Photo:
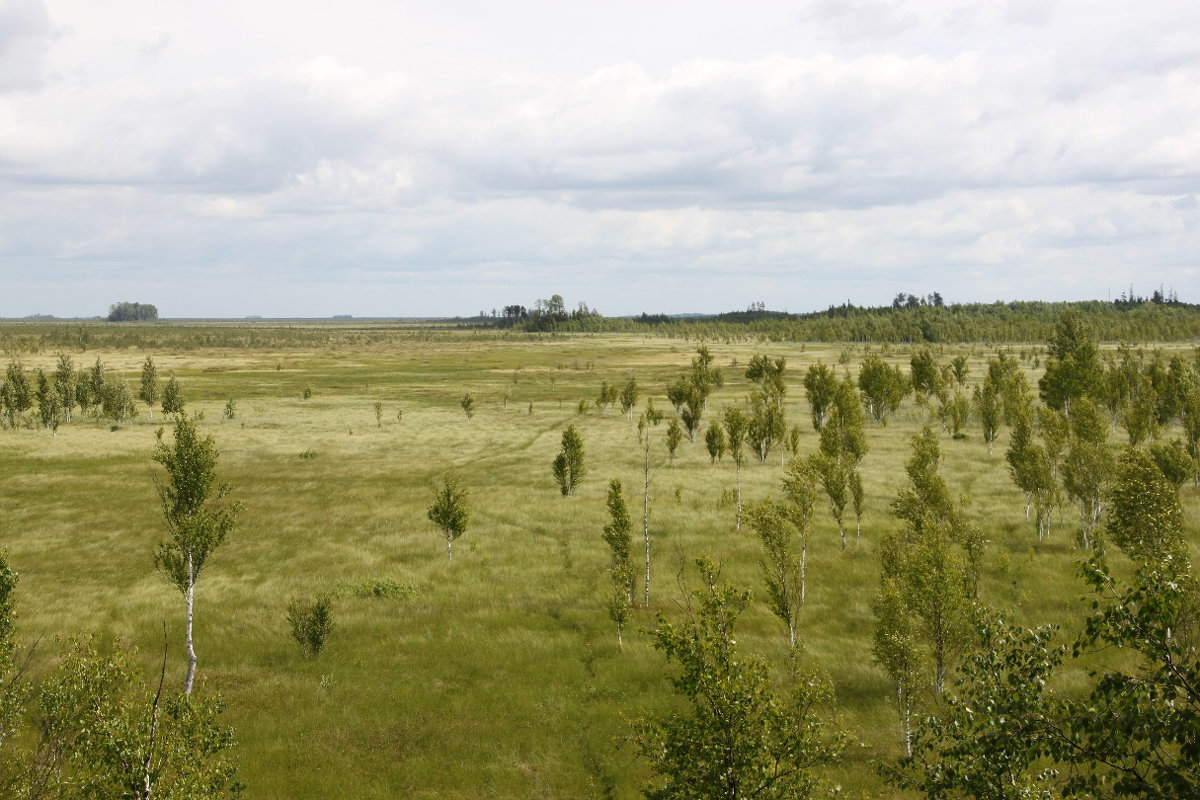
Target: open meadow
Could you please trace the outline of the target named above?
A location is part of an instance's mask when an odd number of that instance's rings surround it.
[[[915,347],[707,340],[725,384],[710,396],[696,442],[683,441],[672,466],[663,440],[672,411],[666,387],[686,372],[700,342],[619,334],[555,336],[380,328],[357,338],[237,347],[165,339],[149,346],[62,348],[83,369],[100,359],[110,380],[127,380],[136,396],[142,363],[152,355],[160,378],[178,377],[189,413],[220,451],[218,473],[245,509],[196,588],[197,692],[222,696],[248,798],[630,798],[639,796],[648,771],[627,742],[629,720],[670,707],[669,666],[644,633],[659,611],[673,617],[696,579],[693,559],[708,554],[721,565],[723,578],[756,594],[739,623],[739,644],[767,657],[782,677],[788,653],[786,628],[762,601],[761,546],[748,524],[735,531],[735,466],[729,459],[711,463],[703,429],[756,388],[743,374],[755,354],[786,358],[784,406],[788,424],[800,425],[799,455],[818,449],[801,379],[816,361],[855,375],[868,352],[907,371]],[[1064,501],[1050,537],[1040,542],[1004,459],[1012,429],[1003,426],[990,455],[974,417],[956,440],[909,395],[885,426],[867,419],[862,535],[843,551],[825,501],[818,502],[807,565],[809,592],[798,624],[804,662],[826,673],[837,697],[829,711],[854,742],[828,780],[859,796],[893,796],[872,765],[902,752],[893,685],[871,656],[880,535],[899,527],[888,506],[903,486],[912,437],[931,423],[942,450],[941,472],[987,540],[980,600],[1020,624],[1060,623],[1075,631],[1090,599],[1078,574],[1077,507]],[[17,628],[23,643],[40,637],[43,656],[60,648],[54,638],[89,631],[134,645],[147,677],[156,673],[164,622],[170,639],[169,681],[183,679],[183,599],[153,566],[153,553],[165,534],[152,457],[159,428],[169,440],[171,422],[139,401],[137,418],[119,425],[89,416],[61,425],[56,434],[37,426],[0,431],[0,545],[20,575]],[[651,608],[636,607],[621,650],[607,612],[609,552],[601,538],[609,480],[621,479],[634,523],[634,564],[640,564],[643,455],[636,421],[649,396],[668,419],[651,428]],[[291,637],[285,615],[289,600],[332,594],[336,627],[323,653],[308,658]],[[425,514],[446,472],[455,471],[468,491],[469,525],[448,561],[444,539]],[[1042,347],[931,346],[940,365],[965,354],[970,390],[999,348],[1014,354],[1036,391]],[[562,497],[550,469],[568,424],[582,435],[588,474],[574,496]],[[776,448],[763,464],[749,456],[741,473],[746,503],[780,496],[781,454]],[[621,387],[632,375],[643,394],[632,417],[595,404],[603,381]],[[1200,538],[1200,495],[1190,481],[1181,491],[1187,536],[1194,554]],[[24,366],[53,371],[60,351],[22,353]],[[1084,674],[1073,664],[1062,678],[1067,688]],[[468,392],[476,401],[471,419],[459,404]]]

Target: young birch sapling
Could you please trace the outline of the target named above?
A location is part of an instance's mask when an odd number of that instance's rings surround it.
[[[446,540],[448,560],[452,560],[453,554],[452,546],[454,541],[466,531],[469,520],[469,512],[465,502],[468,492],[467,488],[461,486],[459,476],[453,473],[448,473],[444,476],[442,488],[435,491],[434,500],[427,513],[428,517],[438,528]]]
[[[232,530],[241,507],[239,503],[221,503],[231,491],[230,484],[217,482],[216,469],[219,454],[211,436],[201,436],[192,421],[180,415],[175,424],[173,443],[159,442],[153,458],[167,472],[164,479],[155,478],[170,539],[160,544],[154,558],[155,567],[186,597],[186,641],[188,664],[184,687],[185,694],[191,694],[197,662],[193,638],[193,624],[196,584],[212,555]]]

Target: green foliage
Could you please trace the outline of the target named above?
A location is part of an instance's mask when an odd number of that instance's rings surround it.
[[[1177,798],[1200,796],[1200,660],[1195,645],[1197,633],[1197,585],[1184,558],[1145,566],[1126,587],[1115,580],[1102,560],[1093,560],[1084,566],[1084,578],[1099,596],[1074,648],[1076,656],[1103,648],[1119,648],[1138,656],[1131,666],[1100,671],[1085,698],[1064,700],[1056,711],[1064,742],[1053,755],[1072,769],[1062,793],[1068,797]]]
[[[9,564],[5,553],[0,552],[0,676],[5,672],[4,667],[6,660],[11,654],[14,644],[16,587],[18,582],[19,575]],[[0,741],[5,737],[0,732]]]
[[[797,643],[798,614],[804,601],[801,554],[796,551],[794,540],[807,536],[797,529],[793,521],[801,517],[801,513],[788,513],[794,510],[769,501],[751,506],[746,514],[763,548],[763,556],[758,563],[763,575],[769,609],[786,625],[790,644],[794,648]],[[806,499],[814,494],[811,490],[803,493]],[[811,518],[811,502],[808,503],[808,517]]]
[[[862,425],[862,406],[848,376],[837,387],[820,434],[819,451],[808,458],[808,467],[823,489],[829,500],[831,513],[837,524],[842,548],[846,548],[845,509],[854,498],[855,473],[868,448]],[[861,511],[861,501],[855,508]]]
[[[642,719],[635,725],[635,740],[639,753],[648,761],[655,776],[644,791],[650,800],[700,800],[704,798],[785,798],[797,800],[814,796],[821,786],[816,770],[837,760],[844,744],[840,737],[829,735],[819,709],[830,697],[825,682],[810,676],[799,677],[785,695],[772,690],[767,663],[759,657],[739,655],[734,636],[735,622],[748,601],[748,594],[718,583],[717,569],[710,560],[697,561],[704,586],[693,593],[687,620],[675,626],[660,614],[652,634],[654,647],[680,668],[670,682],[676,694],[688,703],[687,711],[656,719]]]
[[[958,354],[952,359],[951,364],[952,373],[956,382],[961,386],[965,386],[966,381],[969,375],[969,364],[967,356],[963,354]]]
[[[171,376],[163,390],[162,395],[162,404],[161,408],[164,415],[175,415],[180,414],[184,411],[185,405],[185,400],[180,383],[175,376]]]
[[[452,546],[454,541],[466,532],[470,514],[465,502],[469,490],[462,486],[459,476],[453,473],[446,473],[443,478],[443,486],[434,492],[434,501],[427,511],[428,518],[435,524],[446,540],[448,560],[452,560],[453,554]]]
[[[460,399],[459,404],[465,415],[468,422],[473,418],[475,410],[476,402],[474,396],[468,392],[463,395]]]
[[[76,640],[38,692],[35,725],[39,735],[31,775],[31,796],[74,798],[116,798],[180,800],[207,800],[241,792],[231,754],[235,742],[232,730],[220,724],[221,700],[164,693],[161,675],[156,690],[141,684],[126,653],[116,646],[110,655],[101,655],[91,640]]]
[[[876,422],[886,424],[888,417],[897,411],[903,399],[911,388],[907,379],[897,367],[889,367],[879,356],[872,354],[865,359],[860,369],[858,380],[858,385],[869,413]]]
[[[54,376],[54,384],[59,396],[59,404],[66,421],[70,422],[73,416],[73,412],[77,402],[77,383],[79,376],[75,369],[72,359],[67,354],[60,354],[57,363]]]
[[[375,598],[398,599],[408,599],[416,594],[416,587],[390,578],[354,581],[339,581],[337,587],[337,595],[366,599]]]
[[[1003,407],[1000,394],[1000,390],[992,376],[988,373],[982,383],[974,388],[973,398],[975,411],[982,428],[982,433],[990,454],[1003,417]]]
[[[153,409],[159,398],[159,386],[156,367],[151,356],[148,355],[143,365],[141,375],[139,398],[147,404],[152,419]]]
[[[155,305],[132,302],[119,302],[110,306],[106,321],[111,322],[144,321],[158,319],[158,311]]]
[[[832,370],[819,362],[810,366],[806,372],[803,382],[810,408],[813,427],[819,432],[823,426],[827,412],[837,392],[838,382]]]
[[[43,371],[38,369],[38,388],[37,392],[38,410],[38,415],[43,427],[57,432],[62,412],[61,396],[56,387],[47,377]]]
[[[1081,522],[1079,544],[1086,550],[1094,546],[1095,533],[1114,472],[1115,462],[1107,444],[1107,428],[1096,405],[1089,399],[1083,398],[1075,402],[1068,449],[1062,465],[1063,486],[1068,496],[1080,504]]]
[[[713,358],[706,345],[697,349],[697,356],[692,359],[690,373],[679,378],[668,387],[668,398],[674,407],[690,441],[695,442],[695,433],[699,428],[709,395],[723,384],[723,376],[720,370],[712,367]]]
[[[615,384],[610,384],[606,381],[602,381],[601,386],[596,403],[597,409],[602,412],[606,408],[611,406],[618,401],[619,391]]]
[[[904,524],[900,533],[885,536],[881,545],[881,594],[876,607],[897,613],[891,595],[903,599],[903,611],[909,615],[902,628],[915,634],[932,669],[932,684],[940,694],[952,663],[967,643],[985,544],[981,533],[968,523],[938,472],[940,450],[933,434],[927,426],[922,434],[913,438],[913,453],[905,467],[910,484],[901,490],[892,505],[893,514]],[[957,543],[965,559],[952,547]]]
[[[947,395],[946,399],[939,410],[939,414],[949,427],[955,439],[965,438],[962,431],[966,424],[970,415],[971,407],[970,403],[962,392],[956,389],[952,395]]]
[[[780,398],[774,398],[767,391],[754,391],[750,396],[750,413],[746,435],[747,440],[760,463],[765,463],[772,449],[783,441],[787,431],[786,420]]]
[[[720,424],[714,424],[710,423],[705,436],[705,442],[707,451],[710,457],[710,460],[713,464],[722,459],[726,451],[726,438],[724,430]]]
[[[224,541],[233,526],[241,506],[234,504],[219,504],[231,491],[230,485],[217,482],[216,467],[219,456],[212,436],[200,436],[193,422],[182,416],[175,423],[173,446],[160,441],[152,458],[166,470],[165,480],[156,482],[170,539],[160,545],[154,563],[181,592],[187,592],[206,566],[211,555]]]
[[[1186,557],[1186,544],[1183,538],[1183,520],[1178,491],[1146,451],[1128,447],[1119,460],[1115,484],[1110,497],[1107,530],[1112,541],[1139,564],[1160,564]]]
[[[618,646],[623,645],[623,630],[631,615],[635,578],[635,572],[631,556],[632,538],[632,524],[623,495],[620,481],[614,478],[610,483],[607,499],[610,520],[603,528],[603,539],[610,551],[611,561],[609,570],[612,583],[612,590],[607,605],[610,617],[616,623]]]
[[[334,628],[333,615],[333,599],[327,595],[322,595],[310,600],[294,599],[288,604],[287,619],[292,637],[298,642],[306,655],[315,658],[324,648]]]
[[[561,448],[552,465],[552,472],[559,486],[562,496],[569,496],[574,494],[575,490],[586,475],[587,469],[584,460],[584,448],[582,439],[574,425],[570,425],[563,432],[561,443]]]
[[[237,409],[237,404],[233,398],[229,398],[224,407],[222,417],[226,420],[231,420],[236,417]]]
[[[940,383],[940,373],[932,352],[927,348],[922,348],[914,353],[910,360],[910,380],[912,388],[916,391],[927,394],[933,394]]]
[[[1050,408],[1069,411],[1072,401],[1082,397],[1098,397],[1101,392],[1102,369],[1095,335],[1090,325],[1075,310],[1068,308],[1063,311],[1056,324],[1054,336],[1048,347],[1049,353],[1043,376],[1039,381],[1039,388],[1042,399]]]
[[[1159,442],[1151,445],[1150,450],[1151,456],[1167,480],[1178,488],[1195,476],[1197,467],[1196,463],[1188,452],[1186,446],[1180,439],[1173,439],[1169,443]]]
[[[631,419],[633,410],[636,406],[639,398],[639,388],[635,377],[631,375],[620,391],[619,400],[622,412],[627,417]]]
[[[1200,481],[1200,385],[1194,385],[1188,389],[1184,397],[1182,408],[1183,429],[1186,441],[1186,447],[1189,454],[1197,464],[1198,473],[1197,477]]]
[[[662,411],[654,408],[652,397],[647,397],[646,402],[646,409],[644,413],[644,418],[648,424],[659,425],[662,421],[664,415]]]
[[[211,555],[223,542],[233,527],[241,506],[237,504],[219,504],[230,492],[230,485],[217,483],[215,469],[219,455],[211,436],[200,437],[193,422],[180,415],[176,421],[173,447],[160,441],[152,458],[166,470],[166,480],[156,481],[169,538],[159,545],[154,557],[155,566],[184,596],[187,608],[185,620],[188,655],[188,669],[184,687],[185,694],[191,694],[196,664],[192,633],[195,586]]]
[[[2,404],[10,425],[15,425],[17,417],[32,408],[34,397],[33,388],[30,383],[25,367],[21,362],[13,360],[9,363],[6,369],[5,380],[0,389],[0,400]]]
[[[665,439],[666,445],[669,451],[670,465],[674,466],[677,449],[683,438],[683,430],[677,418],[673,416],[666,430]]]
[[[1084,690],[1060,694],[1053,689],[1068,649],[1051,644],[1053,629],[1023,630],[991,622],[980,626],[980,648],[966,659],[953,689],[944,697],[938,714],[925,717],[918,727],[911,754],[882,772],[896,786],[924,792],[927,797],[1012,798],[1097,798],[1128,799],[1200,797],[1200,661],[1194,644],[1197,631],[1197,587],[1184,560],[1149,565],[1124,586],[1114,578],[1103,559],[1095,558],[1084,565],[1081,573],[1095,593],[1090,612],[1070,651],[1076,659],[1110,648],[1132,655],[1117,666],[1092,671]]]
[[[1046,766],[1045,758],[1057,748],[1047,704],[1047,685],[1063,661],[1063,648],[1051,646],[1053,628],[1026,630],[990,620],[979,627],[980,646],[965,659],[953,688],[945,694],[938,714],[924,717],[917,727],[907,754],[897,764],[883,766],[883,775],[892,785],[934,798],[976,798],[980,800],[1051,800],[1060,796],[1057,790],[1058,769]]]
[[[733,460],[739,467],[744,461],[744,446],[749,422],[743,412],[738,407],[732,407],[725,410],[723,417],[723,426],[726,434],[727,444],[727,450]]]

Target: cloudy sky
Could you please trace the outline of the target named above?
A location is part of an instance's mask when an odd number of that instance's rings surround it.
[[[95,316],[120,299],[156,303],[164,316],[400,316],[470,314],[557,293],[610,314],[716,312],[763,300],[769,307],[805,312],[835,303],[884,304],[898,292],[939,292],[951,301],[1106,298],[1132,286],[1143,295],[1161,285],[1200,302],[1200,5],[1193,0],[812,0],[774,1],[315,0],[0,0],[0,315]]]

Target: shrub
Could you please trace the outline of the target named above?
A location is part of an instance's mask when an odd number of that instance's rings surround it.
[[[292,635],[300,644],[306,655],[315,657],[322,651],[333,629],[332,608],[332,598],[327,595],[322,595],[309,602],[297,599],[292,601],[288,607],[287,616]]]

